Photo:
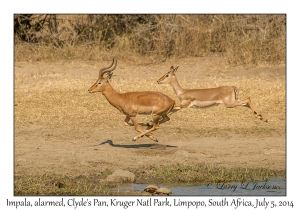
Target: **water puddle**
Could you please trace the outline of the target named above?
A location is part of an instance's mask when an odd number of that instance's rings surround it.
[[[256,182],[234,183],[220,183],[216,185],[209,185],[211,184],[202,185],[184,186],[160,185],[160,187],[171,188],[172,194],[170,195],[177,196],[286,196],[286,181],[280,178],[273,178],[266,182]],[[113,189],[113,192],[118,192],[121,194],[126,194],[126,192],[131,192],[142,193],[144,189],[149,185],[147,184],[130,184],[128,185],[123,185]]]

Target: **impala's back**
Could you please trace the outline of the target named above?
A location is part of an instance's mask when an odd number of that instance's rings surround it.
[[[127,114],[127,113],[131,113],[133,112],[137,114],[150,114],[154,113],[159,114],[166,114],[170,112],[173,108],[175,103],[176,102],[167,96],[159,92],[151,91],[145,91],[143,92],[135,92],[119,93],[118,95],[118,99],[120,103],[124,104],[122,108],[122,111]]]

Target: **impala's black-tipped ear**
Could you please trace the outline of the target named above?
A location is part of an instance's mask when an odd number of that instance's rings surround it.
[[[106,82],[110,82],[109,81],[113,75],[113,72],[110,72],[106,78],[105,82],[108,83]]]
[[[111,72],[110,74],[109,72],[108,79],[111,79],[112,75],[113,77],[113,72]]]

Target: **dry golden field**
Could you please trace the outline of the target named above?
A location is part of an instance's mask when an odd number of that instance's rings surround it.
[[[206,88],[224,85],[236,85],[239,90],[239,98],[244,98],[250,96],[257,112],[261,114],[268,119],[269,123],[265,123],[254,117],[250,109],[244,107],[226,108],[222,105],[204,109],[184,109],[170,116],[171,120],[161,125],[159,130],[152,132],[159,139],[157,144],[146,137],[140,138],[135,143],[131,140],[137,133],[134,128],[123,124],[125,116],[109,104],[101,93],[89,94],[87,90],[97,80],[99,68],[110,65],[111,59],[100,61],[15,62],[14,98],[15,134],[14,143],[14,171],[16,176],[50,174],[62,174],[72,176],[97,174],[106,170],[123,169],[133,170],[145,166],[153,165],[157,166],[181,163],[193,164],[204,163],[227,167],[264,168],[279,170],[286,170],[286,70],[284,65],[273,67],[264,66],[255,68],[227,67],[220,57],[201,57],[176,60],[168,60],[162,63],[145,65],[142,59],[123,60],[119,59],[111,84],[118,92],[152,90],[160,91],[178,101],[170,85],[158,85],[156,81],[169,70],[171,65],[178,66],[177,77],[180,84],[185,88]],[[140,122],[145,123],[150,120],[150,116],[139,116]]]

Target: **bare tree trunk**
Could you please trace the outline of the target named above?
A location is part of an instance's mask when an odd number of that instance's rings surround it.
[[[93,29],[92,25],[93,15],[88,15],[89,25],[89,41],[92,41],[93,39]]]
[[[52,15],[54,14],[50,15],[49,24],[49,28],[51,32],[51,34],[55,34],[58,33],[57,28],[57,26],[56,15]]]

